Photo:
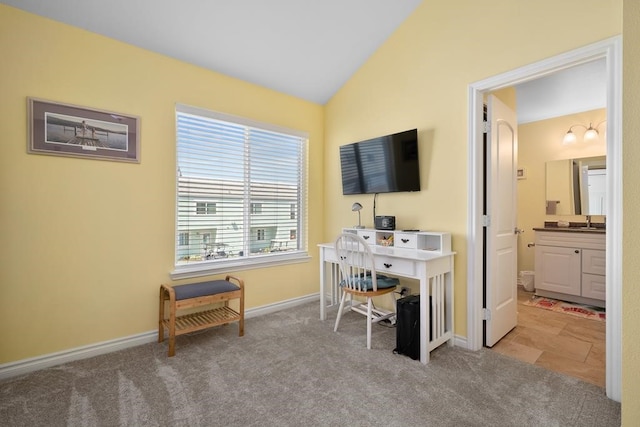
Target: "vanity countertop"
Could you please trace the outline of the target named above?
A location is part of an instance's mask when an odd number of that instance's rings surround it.
[[[606,234],[606,228],[599,228],[593,226],[589,228],[583,227],[560,227],[554,226],[556,227],[534,227],[533,230],[536,231],[540,231],[563,232],[570,232],[589,233]]]
[[[573,222],[569,223],[569,226],[558,226],[558,222],[551,222],[545,221],[544,227],[534,227],[533,230],[536,231],[567,232],[590,233],[595,233],[602,234],[606,233],[605,223],[591,223],[590,227],[587,227],[587,223],[583,222]]]

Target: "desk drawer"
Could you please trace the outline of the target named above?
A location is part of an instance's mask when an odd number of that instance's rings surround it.
[[[408,233],[396,232],[394,239],[394,246],[399,248],[416,249],[418,248],[418,235],[415,233]]]
[[[413,261],[409,260],[391,257],[376,257],[375,262],[377,272],[384,274],[385,272],[390,273],[398,274],[400,275],[415,276],[415,264]]]
[[[320,249],[325,252],[324,253],[325,262],[329,262],[336,263],[338,262],[338,258],[336,252],[334,248],[322,248],[324,249]]]
[[[359,230],[358,229],[357,234],[361,237],[370,245],[376,245],[376,233],[375,231],[365,230]]]

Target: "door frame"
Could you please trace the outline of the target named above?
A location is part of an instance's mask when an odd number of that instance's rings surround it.
[[[468,249],[467,268],[467,349],[480,350],[483,345],[482,295],[484,271],[482,255],[484,246],[482,218],[483,206],[483,106],[483,95],[488,92],[511,86],[541,77],[571,67],[602,58],[606,59],[607,77],[607,188],[606,279],[606,309],[607,313],[606,332],[606,393],[610,399],[621,402],[621,337],[622,315],[622,203],[622,36],[616,36],[611,38],[538,62],[470,84],[468,88],[468,204],[467,245]]]

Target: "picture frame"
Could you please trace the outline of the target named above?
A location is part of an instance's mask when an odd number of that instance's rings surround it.
[[[28,142],[27,152],[31,154],[38,154],[135,163],[140,163],[140,118],[136,116],[28,97]]]
[[[523,167],[518,167],[516,173],[517,179],[526,179],[526,169]]]

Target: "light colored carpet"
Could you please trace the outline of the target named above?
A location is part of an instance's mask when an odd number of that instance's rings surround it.
[[[379,325],[374,327],[373,350],[365,349],[366,327],[364,317],[353,313],[345,314],[338,333],[333,332],[334,310],[326,322],[318,320],[318,304],[307,304],[297,308],[247,320],[245,337],[237,337],[237,325],[221,327],[189,336],[178,337],[176,357],[168,358],[166,344],[149,344],[36,372],[0,383],[0,423],[10,426],[402,426],[416,425],[445,426],[620,426],[620,405],[606,398],[604,389],[485,350],[475,352],[444,346],[433,352],[430,364],[425,366],[407,357],[391,353],[395,345],[395,329]]]

